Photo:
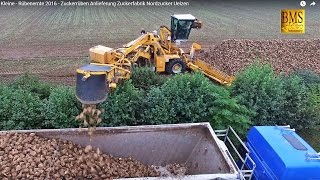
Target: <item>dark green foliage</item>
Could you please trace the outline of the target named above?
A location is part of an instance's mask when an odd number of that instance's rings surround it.
[[[135,87],[139,89],[148,90],[154,87],[157,87],[161,85],[166,81],[166,77],[162,76],[161,76],[157,73],[153,71],[149,68],[143,67],[145,68],[134,68],[131,79],[132,79],[132,83],[134,86]]]
[[[319,84],[315,84],[312,86],[310,88],[308,92],[308,97],[307,110],[308,115],[309,113],[310,120],[312,124],[310,125],[314,125],[318,127],[319,130],[320,128],[320,82]]]
[[[253,125],[276,125],[289,124],[297,129],[310,128],[320,124],[320,84],[313,80],[307,85],[305,79],[299,75],[280,76],[274,73],[271,66],[256,63],[240,73],[228,91],[225,87],[216,85],[199,73],[190,74],[190,73],[176,75],[169,78],[160,76],[146,68],[137,68],[132,80],[125,81],[118,86],[116,90],[110,93],[107,101],[98,106],[106,111],[102,114],[103,121],[101,125],[106,126],[138,125],[149,124],[182,123],[202,122],[209,121],[214,129],[226,128],[229,124],[237,130],[240,134],[244,134],[251,124],[249,119],[253,120]],[[64,128],[77,127],[81,124],[75,121],[75,116],[81,112],[81,106],[75,97],[73,88],[58,86],[51,86],[41,82],[35,77],[26,74],[6,86],[0,84],[0,129]]]
[[[81,107],[81,106],[77,99],[76,100],[74,89],[69,87],[65,87],[61,86],[54,89],[52,91],[48,99],[44,101],[44,108],[43,112],[45,119],[46,120],[42,123],[43,128],[66,128],[79,127],[79,123],[75,121],[75,116],[76,116],[80,113]]]
[[[271,65],[264,65],[256,63],[246,69],[242,72],[237,75],[235,80],[232,85],[231,90],[232,94],[239,99],[240,104],[244,105],[248,108],[256,112],[252,119],[255,125],[274,125],[278,123],[281,119],[281,111],[284,105],[283,103],[284,99],[285,101],[283,84],[280,79],[273,71]]]
[[[232,126],[236,131],[238,134],[244,136],[252,123],[250,120],[254,113],[254,112],[239,104],[236,100],[229,97],[228,99],[220,99],[215,102],[213,107],[210,111],[212,112],[213,116],[212,121],[210,121],[212,126],[216,129],[224,129],[228,127],[228,126]]]
[[[239,105],[236,100],[231,98],[229,92],[222,87],[213,84],[201,74],[183,74],[177,75],[167,80],[164,84],[159,87],[154,87],[147,91],[140,90],[134,87],[131,81],[126,81],[110,94],[106,102],[103,103],[99,106],[104,109],[102,126],[109,126],[132,125],[152,124],[181,123],[202,122],[209,121],[216,128],[226,128],[229,124],[242,133],[249,127],[249,118],[250,112],[244,107]]]
[[[303,81],[300,77],[295,75],[290,75],[292,76],[284,76],[282,79],[283,86],[284,90],[284,96],[283,107],[281,111],[280,110],[281,116],[281,121],[276,124],[282,125],[280,124],[289,124],[295,128],[297,129],[308,128],[309,128],[313,125],[308,117],[308,113],[306,111],[307,105],[307,101],[308,89],[303,82]]]
[[[211,95],[209,88],[213,88],[209,85],[210,83],[205,78],[198,74],[193,75],[189,74],[184,74],[180,75],[177,75],[170,79],[164,84],[160,88],[160,92],[156,95],[160,95],[160,97],[156,97],[156,99],[161,101],[165,100],[166,103],[159,102],[167,107],[161,107],[167,109],[168,118],[165,122],[172,123],[192,122],[207,121],[210,119],[207,108],[209,104],[213,102],[214,95]],[[158,102],[153,102],[151,101],[146,108],[154,108],[154,103],[159,104]],[[148,94],[150,99],[150,95],[154,96],[156,94]]]
[[[228,124],[243,133],[249,126],[249,120],[248,116],[250,113],[246,108],[237,104],[236,100],[231,98],[229,92],[222,87],[213,84],[201,74],[185,74],[177,75],[170,79],[158,88],[155,88],[150,91],[146,98],[144,117],[145,121],[153,124],[172,123],[182,123],[203,122],[210,121],[214,128],[226,128]]]
[[[42,106],[42,102],[38,96],[34,96],[31,92],[25,90],[19,89],[15,89],[6,87],[1,89],[0,96],[0,128],[5,130],[14,129],[32,129],[41,128],[41,123],[43,119],[41,111]]]
[[[5,90],[6,86],[2,84],[0,84],[0,96],[4,90]]]
[[[252,119],[255,125],[284,125],[288,124],[297,129],[310,128],[313,126],[314,122],[307,111],[308,107],[308,88],[305,83],[306,82],[302,77],[295,74],[294,75],[282,76],[274,73],[270,65],[264,65],[256,63],[240,73],[238,75],[231,88],[232,94],[240,100],[240,103],[244,105],[248,108],[256,112]]]
[[[169,107],[170,103],[170,99],[167,98],[163,92],[159,87],[157,87],[151,89],[144,100],[145,108],[143,115],[143,122],[146,124],[161,124],[165,123],[167,124],[171,123],[175,123],[175,118],[171,118],[175,116],[175,109],[170,109]]]
[[[112,126],[133,125],[137,125],[141,124],[141,113],[143,112],[142,105],[143,96],[142,92],[133,86],[132,82],[129,80],[124,82],[120,85],[119,85],[116,90],[109,94],[109,98],[99,106],[104,109],[103,117],[102,126]]]
[[[47,83],[41,82],[38,77],[35,76],[27,73],[20,76],[9,84],[8,86],[11,88],[16,89],[20,89],[28,91],[35,95],[39,96],[40,99],[45,99],[49,97],[52,87],[52,86]]]
[[[292,74],[299,76],[307,86],[311,86],[313,84],[319,84],[320,82],[320,75],[310,70],[300,70],[295,72]]]

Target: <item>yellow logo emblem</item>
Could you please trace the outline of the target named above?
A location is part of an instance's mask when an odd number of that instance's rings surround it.
[[[300,34],[305,33],[305,10],[303,9],[288,9],[284,10],[281,10],[281,32],[287,34]]]

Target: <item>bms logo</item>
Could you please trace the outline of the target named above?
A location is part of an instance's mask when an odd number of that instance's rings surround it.
[[[305,10],[303,9],[287,9],[285,10],[281,10],[281,32],[287,34],[301,34],[305,33]]]

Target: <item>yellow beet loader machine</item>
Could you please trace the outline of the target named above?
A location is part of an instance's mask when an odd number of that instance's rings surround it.
[[[230,85],[234,78],[210,66],[205,62],[194,57],[195,52],[202,48],[199,44],[193,42],[190,52],[185,52],[176,45],[187,40],[192,28],[201,29],[202,23],[190,14],[171,15],[171,29],[165,26],[161,26],[159,31],[148,32],[142,31],[141,36],[120,48],[115,49],[99,45],[90,49],[90,64],[86,64],[77,70],[77,74],[76,95],[79,101],[85,104],[96,104],[104,101],[110,88],[115,88],[118,82],[124,79],[129,79],[133,68],[137,66],[146,66],[150,67],[155,71],[159,73],[175,74],[187,71],[200,71],[212,80],[224,85]]]

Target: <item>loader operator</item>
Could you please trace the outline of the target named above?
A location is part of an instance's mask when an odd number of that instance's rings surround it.
[[[177,25],[178,35],[177,33],[177,38],[180,39],[180,37],[185,37],[188,29],[187,24],[185,21],[180,21]]]

